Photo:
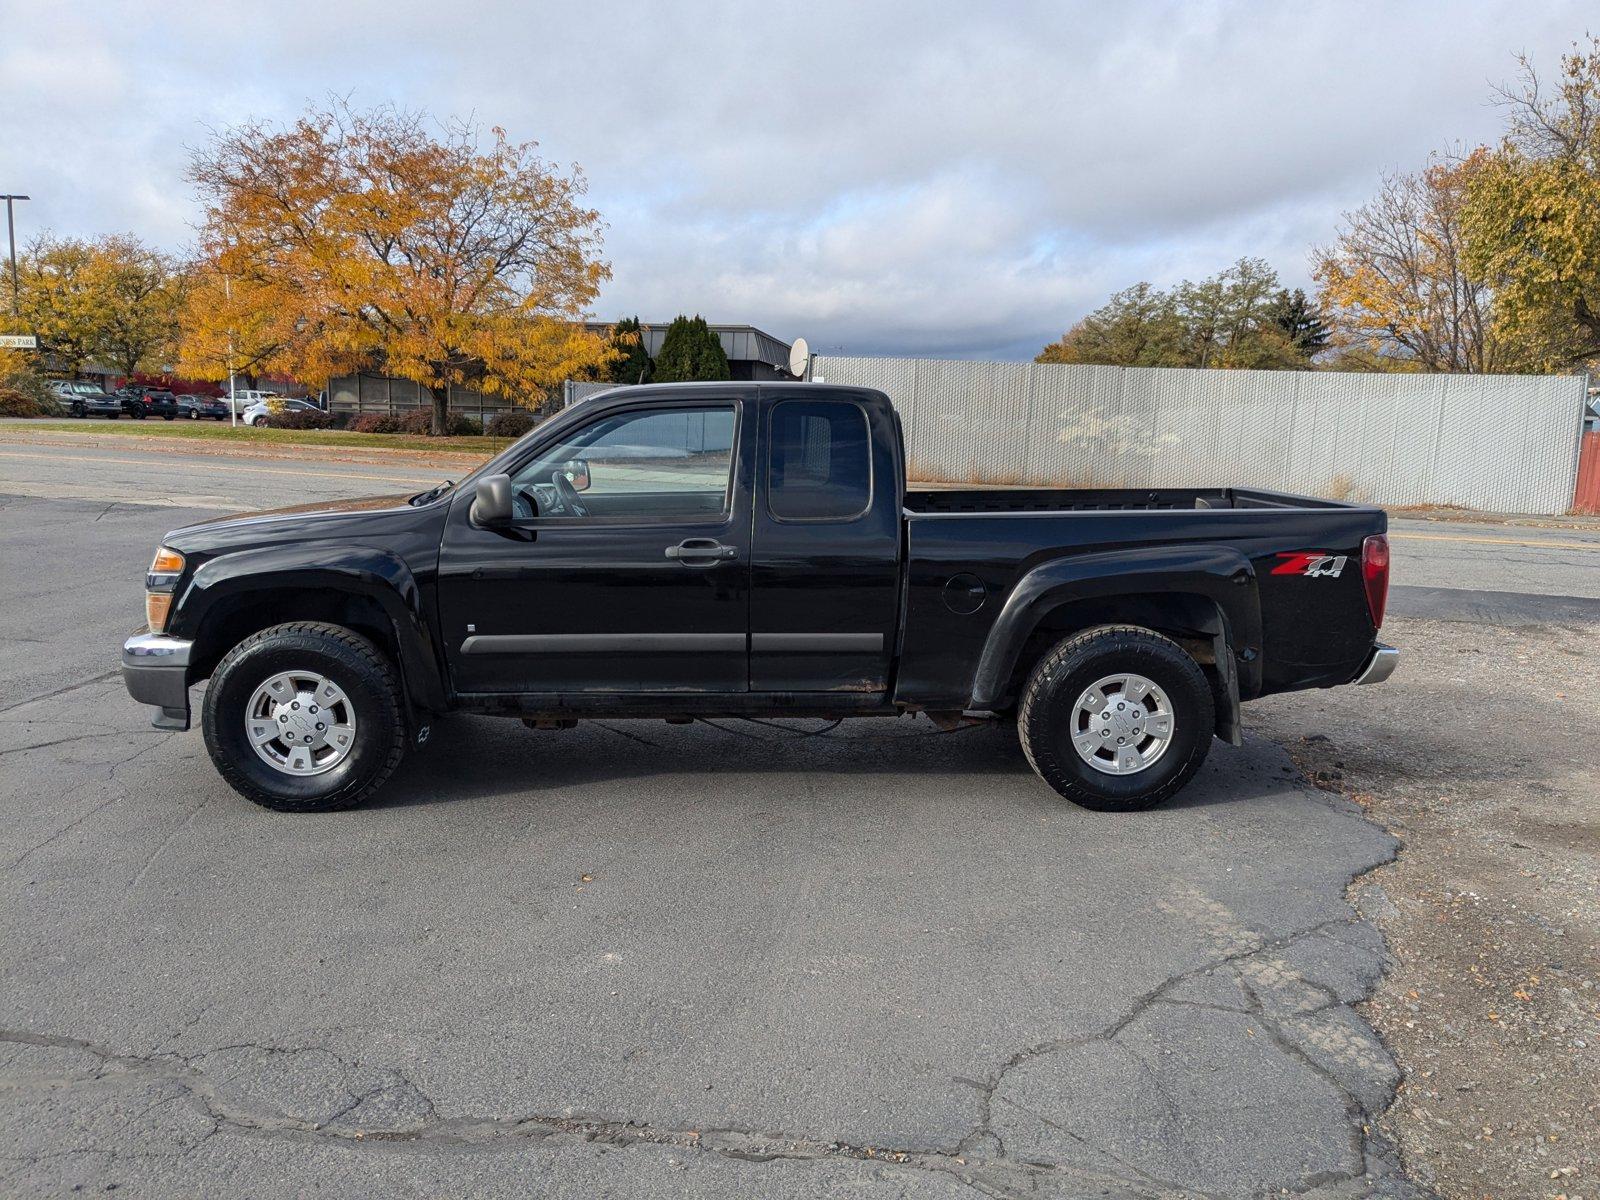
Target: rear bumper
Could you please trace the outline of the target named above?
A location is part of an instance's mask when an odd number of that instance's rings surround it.
[[[191,727],[187,676],[192,642],[144,631],[131,637],[124,644],[122,654],[122,674],[126,689],[134,700],[155,707],[160,711],[153,722],[157,727],[184,730]]]
[[[1374,647],[1362,669],[1353,681],[1356,685],[1382,683],[1391,676],[1398,665],[1400,657],[1400,650],[1378,642]]]

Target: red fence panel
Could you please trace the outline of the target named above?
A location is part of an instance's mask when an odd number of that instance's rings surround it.
[[[1600,431],[1583,433],[1573,509],[1576,513],[1600,514]]]

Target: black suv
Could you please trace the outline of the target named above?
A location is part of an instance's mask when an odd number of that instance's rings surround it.
[[[152,388],[140,385],[129,385],[114,393],[123,413],[137,420],[152,416],[158,416],[171,421],[178,415],[179,410],[176,396],[169,390]]]

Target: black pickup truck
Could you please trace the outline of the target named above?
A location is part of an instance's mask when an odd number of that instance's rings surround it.
[[[1382,681],[1399,653],[1376,642],[1388,586],[1387,516],[1379,509],[1245,489],[907,490],[900,422],[883,393],[815,383],[636,386],[599,395],[550,419],[464,480],[415,495],[309,505],[189,526],[167,535],[147,576],[147,628],[123,645],[123,676],[133,698],[158,707],[157,726],[188,729],[190,686],[209,678],[201,716],[206,745],[222,776],[249,800],[284,811],[348,808],[371,796],[444,712],[510,715],[539,728],[563,728],[584,717],[867,717],[922,712],[945,727],[974,718],[1015,716],[1023,752],[1041,777],[1066,798],[1095,809],[1143,809],[1175,793],[1197,772],[1214,736],[1239,744],[1239,701],[1287,690]]]

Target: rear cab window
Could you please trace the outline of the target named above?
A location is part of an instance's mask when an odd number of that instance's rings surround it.
[[[770,417],[770,448],[766,501],[769,514],[775,520],[789,522],[820,521],[853,521],[871,509],[873,484],[872,449],[866,414],[858,404],[784,399],[773,406]]]

